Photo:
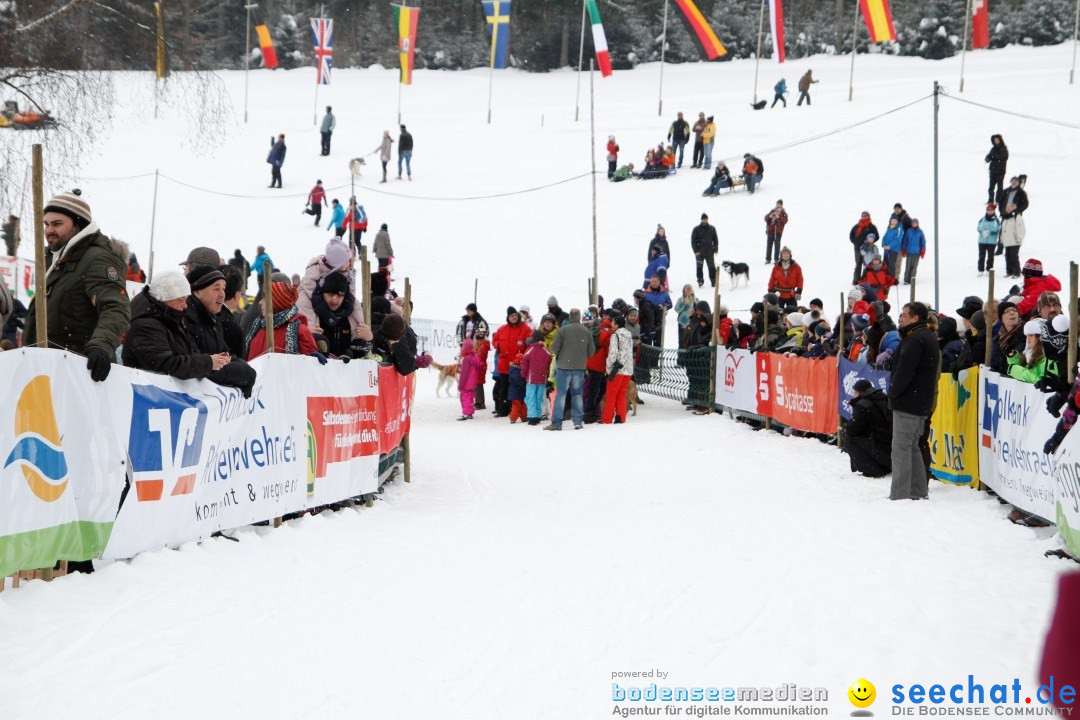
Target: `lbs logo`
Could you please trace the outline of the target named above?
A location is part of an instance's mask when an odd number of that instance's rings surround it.
[[[63,495],[68,484],[68,470],[52,401],[50,376],[40,375],[29,380],[16,402],[14,423],[15,443],[4,463],[4,467],[15,465],[19,467],[30,489],[37,498],[47,503],[55,502]]]
[[[202,451],[203,439],[208,413],[206,405],[186,394],[168,391],[150,385],[133,385],[133,403],[129,442],[131,466],[138,502],[160,501],[167,486],[170,496],[190,494],[194,490],[197,469]]]

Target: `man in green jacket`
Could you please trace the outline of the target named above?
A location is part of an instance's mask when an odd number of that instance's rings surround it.
[[[126,292],[125,267],[128,251],[126,245],[102,234],[92,219],[90,207],[77,190],[55,196],[44,208],[45,235],[51,260],[46,276],[47,320],[47,340],[38,336],[35,313],[37,298],[30,302],[23,344],[61,348],[87,356],[87,367],[93,380],[99,382],[107,378],[117,349],[130,323],[130,300]]]

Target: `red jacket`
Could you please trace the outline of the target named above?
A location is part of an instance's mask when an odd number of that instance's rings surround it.
[[[586,366],[586,370],[597,372],[603,374],[607,373],[606,367],[611,335],[614,333],[613,325],[610,319],[606,318],[602,321],[597,340],[597,350],[587,359]]]
[[[475,354],[478,362],[477,376],[477,384],[481,385],[485,384],[488,369],[487,360],[491,345],[487,338],[479,341],[474,341]]]
[[[769,292],[777,292],[781,299],[794,298],[797,293],[801,293],[803,282],[803,277],[800,266],[792,260],[788,269],[784,270],[781,263],[777,262],[773,268],[769,283]]]
[[[307,317],[299,312],[290,322],[274,328],[274,345],[276,353],[285,353],[285,349],[287,325],[293,323],[297,323],[298,345],[298,355],[306,355],[319,351],[313,336],[307,325]],[[266,352],[266,335],[265,328],[259,330],[252,339],[247,358],[250,361]]]
[[[897,280],[887,272],[886,268],[883,265],[880,270],[875,271],[867,267],[861,282],[877,290],[878,298],[883,300],[887,298],[889,288],[897,284]]]
[[[787,211],[782,208],[774,219],[772,210],[764,216],[764,220],[767,226],[767,233],[777,235],[778,237],[782,236],[783,230],[788,220]]]
[[[529,326],[519,321],[517,325],[505,324],[498,329],[492,338],[492,346],[499,354],[497,370],[500,375],[508,374],[511,361],[518,352],[524,352],[526,345],[526,341],[531,335],[532,331]]]
[[[1080,596],[1080,573],[1068,573],[1059,578],[1057,602],[1055,613],[1046,636],[1039,675],[1039,681],[1050,686],[1052,675],[1055,691],[1065,685],[1077,686],[1080,682],[1080,655],[1076,652],[1080,640],[1080,616],[1075,612]]]
[[[726,317],[719,321],[717,328],[718,340],[719,344],[726,345],[730,338],[733,326],[733,322],[730,318]]]
[[[1025,279],[1022,291],[1024,298],[1016,307],[1022,317],[1028,315],[1036,309],[1039,296],[1045,291],[1059,292],[1062,288],[1060,281],[1052,275],[1046,275],[1039,277],[1030,277]]]
[[[308,202],[313,206],[317,206],[326,204],[326,196],[324,188],[317,184],[309,193]]]

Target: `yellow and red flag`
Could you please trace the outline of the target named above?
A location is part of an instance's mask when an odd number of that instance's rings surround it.
[[[392,4],[393,13],[398,30],[398,38],[400,66],[400,82],[404,85],[411,84],[414,65],[414,54],[419,12],[421,8],[403,6]]]
[[[897,40],[890,8],[888,0],[860,0],[860,7],[869,32],[871,42],[876,43]]]
[[[265,23],[259,16],[257,9],[252,8],[252,21],[254,25],[262,54],[265,68],[272,69],[278,67],[278,60],[269,29]]]
[[[710,60],[715,59],[726,54],[727,50],[718,38],[701,12],[692,0],[676,0],[676,3],[684,15],[688,23],[694,32]]]

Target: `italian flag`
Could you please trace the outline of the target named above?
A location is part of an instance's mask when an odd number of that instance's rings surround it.
[[[593,41],[598,65],[603,77],[611,76],[612,71],[609,52],[596,0],[585,0],[591,23]]]

